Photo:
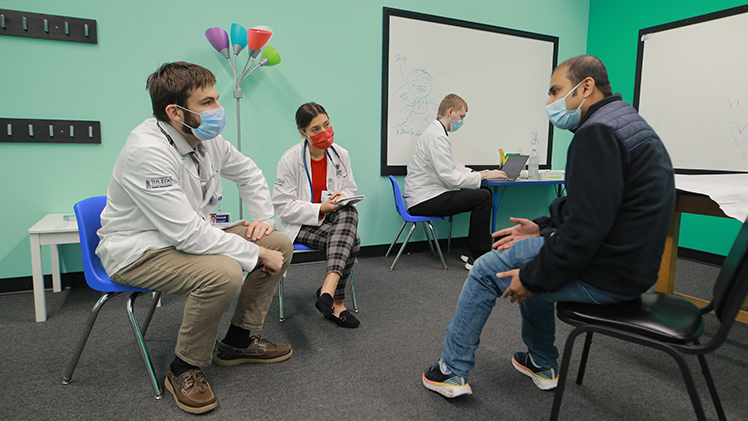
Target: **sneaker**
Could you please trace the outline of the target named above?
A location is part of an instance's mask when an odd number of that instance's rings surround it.
[[[516,352],[512,359],[512,364],[515,369],[521,373],[531,378],[536,386],[542,390],[550,390],[556,388],[558,381],[558,375],[557,370],[545,367],[540,367],[535,364],[529,353],[525,352]]]
[[[165,381],[165,387],[173,396],[179,408],[191,414],[201,414],[216,408],[217,402],[215,397],[204,373],[198,368],[187,371],[179,376],[175,376],[171,370],[168,371]]]
[[[247,348],[238,348],[218,342],[213,355],[213,361],[216,365],[223,366],[231,366],[246,363],[272,363],[284,361],[290,358],[293,352],[290,345],[282,343],[276,344],[264,339],[258,335],[250,337],[251,343]]]
[[[428,389],[438,393],[448,398],[452,398],[463,395],[468,395],[472,394],[471,388],[465,379],[451,372],[440,359],[437,363],[425,370],[422,376],[422,383]]]
[[[475,258],[473,257],[473,253],[469,250],[468,249],[464,249],[460,258],[465,264],[465,269],[469,271],[470,270],[471,270],[474,264]]]
[[[467,248],[464,248],[460,257],[461,261],[465,262],[465,267],[468,271],[472,269],[476,260],[486,253],[486,251],[477,251]]]

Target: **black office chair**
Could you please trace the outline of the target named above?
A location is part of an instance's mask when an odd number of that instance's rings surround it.
[[[645,293],[640,299],[613,305],[598,305],[583,303],[557,302],[557,314],[561,320],[577,327],[569,334],[566,342],[550,419],[557,420],[561,403],[571,355],[575,338],[585,332],[586,337],[577,377],[577,385],[582,383],[593,333],[595,332],[664,351],[675,359],[683,375],[690,398],[698,419],[705,420],[705,414],[683,354],[696,354],[698,359],[720,421],[726,419],[714,382],[704,355],[716,350],[725,340],[732,325],[748,294],[748,219],[743,225],[722,267],[714,287],[712,301],[701,310],[685,298],[657,292]],[[704,345],[698,341],[703,332],[703,315],[713,310],[720,323],[718,331]]]

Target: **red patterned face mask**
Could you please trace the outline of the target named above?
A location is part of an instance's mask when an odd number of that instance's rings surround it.
[[[324,150],[328,149],[333,143],[334,132],[331,125],[328,128],[309,137],[313,146],[316,148]]]

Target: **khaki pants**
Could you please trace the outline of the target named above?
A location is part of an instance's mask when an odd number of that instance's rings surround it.
[[[282,252],[285,258],[284,265],[276,276],[263,271],[260,264],[242,280],[243,272],[239,264],[232,258],[220,255],[198,255],[181,252],[172,247],[148,251],[136,261],[111,276],[114,282],[187,297],[184,309],[183,320],[178,335],[175,354],[187,363],[197,366],[209,365],[222,316],[238,295],[238,302],[231,323],[239,327],[250,330],[260,330],[277,286],[291,261],[293,251],[292,242],[284,235],[275,232],[255,242],[259,246]],[[238,226],[226,231],[246,238],[246,227]]]

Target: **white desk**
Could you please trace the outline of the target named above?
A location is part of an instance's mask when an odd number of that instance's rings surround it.
[[[76,221],[65,221],[62,214],[48,214],[29,229],[30,238],[31,258],[36,322],[46,321],[46,305],[43,274],[43,265],[41,255],[41,246],[50,245],[52,268],[53,292],[61,292],[61,286],[59,256],[57,245],[62,244],[72,244],[79,243],[78,227]]]

